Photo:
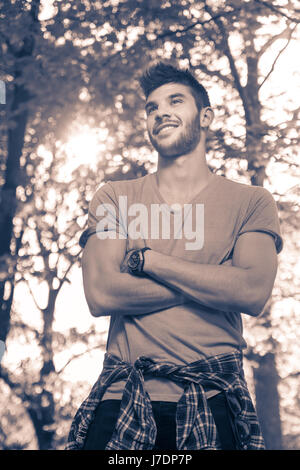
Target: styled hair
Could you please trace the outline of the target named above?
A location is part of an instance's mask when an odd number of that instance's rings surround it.
[[[139,82],[146,98],[156,89],[161,86],[168,83],[177,83],[185,85],[189,87],[197,105],[198,110],[200,110],[204,107],[211,106],[209,97],[207,92],[203,85],[201,85],[188,68],[184,70],[167,63],[160,61],[147,69],[139,79]]]

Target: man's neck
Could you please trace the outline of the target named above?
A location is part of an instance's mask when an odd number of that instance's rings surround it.
[[[194,151],[193,153],[180,156],[176,158],[164,158],[159,155],[157,174],[157,183],[160,191],[169,196],[170,198],[185,195],[189,200],[195,194],[202,190],[208,183],[212,175],[206,162],[205,151],[201,152],[201,148],[199,152]]]

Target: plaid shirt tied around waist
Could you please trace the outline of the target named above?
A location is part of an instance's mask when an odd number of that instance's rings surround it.
[[[93,420],[96,409],[109,385],[123,379],[127,379],[122,398],[119,416],[111,439],[106,446],[106,450],[148,450],[153,448],[156,440],[156,426],[152,411],[151,399],[144,387],[144,375],[168,378],[183,385],[184,389],[183,393],[177,404],[176,416],[177,436],[177,450],[215,450],[219,449],[216,425],[207,402],[204,385],[224,391],[231,412],[234,431],[237,443],[237,450],[260,450],[265,448],[263,439],[256,414],[244,377],[241,352],[233,352],[205,358],[183,366],[166,363],[159,363],[149,358],[140,356],[133,365],[123,361],[106,352],[101,374],[92,389],[89,395],[79,408],[72,423],[66,450],[78,450],[83,449],[89,426]]]

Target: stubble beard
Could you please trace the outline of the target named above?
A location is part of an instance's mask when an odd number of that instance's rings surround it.
[[[187,124],[185,129],[181,133],[175,141],[169,144],[162,144],[159,142],[149,133],[149,138],[153,146],[158,153],[161,157],[170,158],[175,158],[189,153],[193,151],[197,146],[200,140],[201,135],[200,118],[200,113],[198,112],[196,116]]]

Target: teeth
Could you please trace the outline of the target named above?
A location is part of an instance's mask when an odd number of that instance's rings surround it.
[[[167,126],[165,126],[159,130],[159,133],[165,130],[171,129],[176,127],[177,126],[169,125]]]

